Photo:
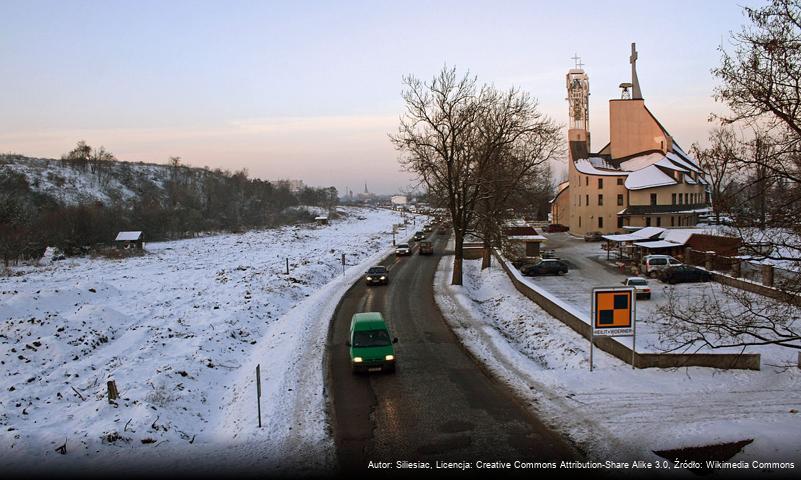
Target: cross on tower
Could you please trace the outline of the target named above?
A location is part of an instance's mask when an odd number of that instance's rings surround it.
[[[632,42],[631,47],[631,57],[630,55],[631,71],[632,94],[631,97],[633,99],[642,99],[642,96],[638,79],[636,69],[636,62],[638,55],[636,49],[636,44]]]
[[[580,61],[581,59],[577,54],[576,52],[574,55],[575,56],[570,58],[573,59],[575,63],[575,67],[580,69],[581,68],[582,68],[584,64]]]

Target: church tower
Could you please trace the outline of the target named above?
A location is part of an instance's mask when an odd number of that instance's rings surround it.
[[[568,137],[570,152],[570,160],[574,161],[581,158],[587,158],[590,148],[589,117],[589,79],[582,67],[580,59],[577,55],[573,57],[575,64],[575,68],[571,68],[566,75],[567,99],[569,103],[569,124]]]

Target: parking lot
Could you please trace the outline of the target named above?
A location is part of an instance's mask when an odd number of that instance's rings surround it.
[[[606,251],[601,248],[602,242],[588,242],[565,233],[543,233],[547,240],[542,248],[554,250],[557,257],[568,264],[569,271],[566,275],[525,277],[529,284],[542,288],[555,297],[570,304],[589,317],[591,309],[591,292],[594,287],[622,286],[622,282],[630,275],[619,271],[613,261],[607,260]],[[671,349],[672,345],[662,344],[658,335],[656,321],[659,308],[667,303],[667,293],[671,288],[679,296],[705,302],[706,297],[725,297],[721,285],[715,282],[668,285],[655,279],[648,279],[651,292],[651,300],[638,300],[636,305],[637,321],[637,338],[636,351],[641,352],[659,352]],[[762,353],[763,361],[790,362],[797,360],[790,349],[767,346],[765,347],[750,347],[747,352]],[[737,353],[741,349],[716,349],[716,353]],[[631,337],[624,337],[617,339],[624,344],[631,347]]]

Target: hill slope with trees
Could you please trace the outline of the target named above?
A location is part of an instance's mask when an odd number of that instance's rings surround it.
[[[239,231],[250,228],[269,227],[312,219],[313,214],[308,210],[293,208],[302,205],[328,209],[335,205],[338,196],[335,188],[308,188],[293,192],[286,181],[273,182],[249,178],[246,170],[234,172],[182,165],[179,157],[172,157],[166,165],[135,163],[119,161],[102,147],[95,149],[80,141],[74,149],[58,159],[32,158],[14,154],[0,155],[0,252],[6,265],[19,259],[39,258],[47,246],[58,247],[70,256],[112,243],[117,232],[124,230],[142,230],[148,241],[181,238],[208,231]]]

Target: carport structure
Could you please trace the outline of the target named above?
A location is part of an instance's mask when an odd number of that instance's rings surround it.
[[[666,229],[659,227],[645,227],[631,233],[621,234],[603,235],[602,238],[606,240],[607,260],[610,260],[610,253],[613,248],[617,250],[617,260],[632,259],[636,247],[634,242],[645,242],[651,240],[656,240]]]

